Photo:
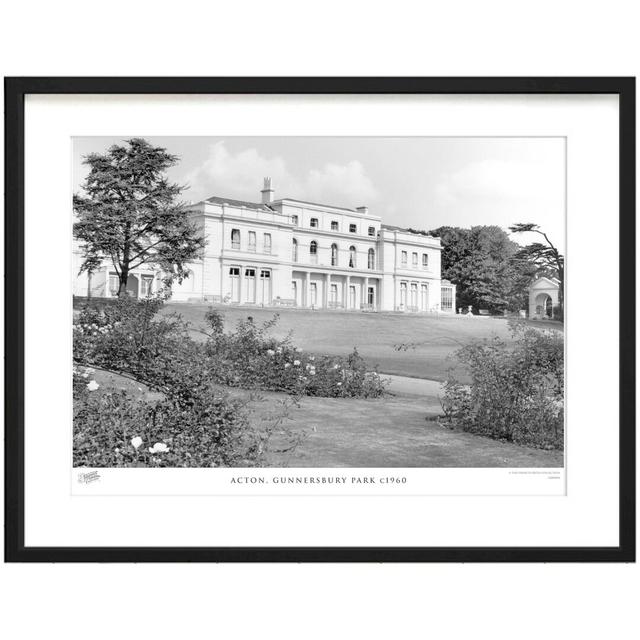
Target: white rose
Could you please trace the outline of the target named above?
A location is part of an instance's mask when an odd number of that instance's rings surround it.
[[[151,447],[149,448],[149,452],[154,453],[165,452],[169,451],[169,450],[168,446],[164,443],[156,443]]]
[[[93,380],[87,384],[87,387],[89,391],[94,391],[98,389],[100,385],[94,380]]]
[[[133,438],[130,440],[132,446],[136,449],[137,449],[142,445],[143,441],[141,437],[137,436]]]

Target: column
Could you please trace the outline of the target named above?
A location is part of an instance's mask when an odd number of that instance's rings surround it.
[[[310,272],[305,272],[304,285],[303,283],[304,291],[304,306],[310,307]]]
[[[365,276],[364,283],[364,301],[365,305],[368,305],[368,296],[369,278]]]
[[[325,274],[324,295],[324,307],[329,308],[330,293],[331,279],[331,273]]]
[[[350,290],[351,278],[349,274],[348,276],[347,274],[345,283],[346,293],[344,303],[345,309],[349,309],[350,307]]]

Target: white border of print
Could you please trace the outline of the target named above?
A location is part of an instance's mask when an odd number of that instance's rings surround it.
[[[307,546],[406,546],[606,546],[618,544],[618,460],[617,407],[618,373],[618,286],[604,265],[618,263],[618,110],[615,96],[527,96],[27,96],[25,111],[26,346],[25,351],[25,541],[26,545]],[[256,497],[186,496],[72,497],[68,473],[71,465],[70,398],[70,306],[54,275],[69,273],[69,226],[70,194],[70,137],[76,135],[506,135],[567,136],[568,145],[568,255],[567,300],[568,403],[567,496],[505,496],[345,496],[339,500],[316,496]],[[592,291],[606,292],[607,310],[602,314],[589,314]],[[451,488],[450,469],[414,471],[441,474],[438,484]],[[605,214],[607,222],[606,244],[591,231],[600,227]],[[593,362],[607,376],[595,377]],[[606,260],[594,259],[594,248],[606,256]],[[306,468],[305,475],[319,474]],[[97,487],[100,481],[82,486]]]

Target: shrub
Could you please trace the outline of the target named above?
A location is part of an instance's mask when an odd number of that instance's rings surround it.
[[[85,305],[74,324],[74,360],[77,365],[74,375],[74,464],[97,466],[254,466],[263,464],[265,450],[276,427],[289,443],[297,441],[281,424],[289,405],[283,407],[282,413],[260,429],[251,428],[244,406],[221,393],[214,385],[287,392],[295,400],[302,395],[337,397],[376,397],[384,393],[384,384],[376,371],[368,371],[357,351],[344,358],[314,357],[293,346],[289,337],[280,341],[268,335],[278,318],[257,326],[251,318],[239,323],[235,331],[224,333],[222,317],[212,310],[205,315],[209,329],[205,343],[191,339],[189,326],[178,316],[157,316],[163,300],[151,299],[140,301],[124,298],[101,308]],[[91,366],[120,374],[145,384],[162,398],[153,402],[124,391],[90,389]],[[131,442],[131,438],[142,438],[142,444],[136,448]],[[160,450],[149,451],[158,442]]]
[[[356,349],[346,357],[317,356],[305,353],[291,343],[290,336],[280,341],[270,336],[268,331],[277,324],[278,316],[258,326],[251,317],[239,323],[235,331],[223,334],[221,316],[211,309],[205,316],[211,330],[206,345],[207,354],[212,364],[210,371],[212,378],[225,385],[264,390],[282,391],[297,395],[332,397],[380,397],[384,392],[385,384],[376,370],[370,371]]]
[[[513,342],[508,343],[497,337],[474,342],[458,350],[455,355],[471,377],[471,385],[463,385],[452,372],[446,384],[442,403],[445,419],[453,426],[457,426],[467,431],[507,441],[548,449],[562,449],[564,433],[564,355],[562,334],[555,331],[541,331],[518,322],[511,322]]]
[[[188,407],[167,399],[151,402],[123,390],[89,390],[85,379],[79,386],[74,375],[74,466],[168,466],[172,467],[253,466],[260,463],[260,434],[251,428],[239,404],[213,392],[195,395]]]

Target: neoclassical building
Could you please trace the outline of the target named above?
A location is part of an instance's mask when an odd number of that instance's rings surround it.
[[[380,217],[370,213],[367,207],[349,209],[286,198],[275,199],[271,179],[265,178],[260,202],[249,202],[214,196],[190,206],[190,215],[208,241],[202,259],[189,266],[189,277],[172,288],[172,301],[214,302],[239,305],[286,306],[343,310],[381,310],[426,313],[455,313],[455,286],[441,279],[441,244],[439,239],[381,223]],[[85,274],[76,277],[74,291],[75,295],[112,296],[117,293],[117,277],[111,265],[105,261],[103,268],[92,274],[90,282]],[[132,271],[127,287],[131,295],[144,296],[154,292],[161,282],[161,275],[148,267]],[[79,269],[81,255],[78,246],[74,252],[75,274]]]

